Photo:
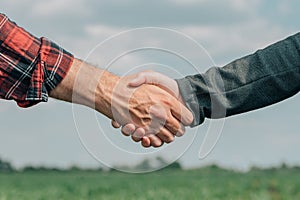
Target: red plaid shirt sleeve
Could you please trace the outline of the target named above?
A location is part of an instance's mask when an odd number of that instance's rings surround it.
[[[29,107],[41,102],[47,102],[49,92],[57,86],[66,75],[71,65],[74,58],[72,54],[71,54],[54,43],[44,38],[37,38],[11,21],[4,15],[0,13],[0,98],[11,100],[15,100],[20,107]]]

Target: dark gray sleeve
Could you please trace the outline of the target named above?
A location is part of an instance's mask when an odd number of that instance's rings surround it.
[[[264,49],[237,60],[221,68],[215,67],[209,69],[206,73],[190,76],[177,80],[181,94],[186,103],[187,107],[194,113],[194,123],[190,126],[196,126],[202,123],[205,118],[221,118],[242,113],[267,106],[283,100],[292,96],[298,93],[300,88],[300,33],[299,33],[274,44]]]

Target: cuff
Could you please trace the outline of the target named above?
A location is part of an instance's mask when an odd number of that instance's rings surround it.
[[[184,101],[185,101],[186,105],[188,108],[192,113],[194,117],[194,120],[190,126],[190,127],[194,127],[204,122],[205,116],[203,110],[204,109],[200,109],[200,105],[197,98],[195,89],[193,87],[190,82],[190,80],[186,77],[187,78],[180,79],[176,79],[177,85],[178,83],[179,90]]]
[[[49,92],[52,90],[61,82],[66,75],[72,64],[74,58],[72,54],[63,49],[53,42],[45,38],[41,38],[41,44],[40,49],[36,58],[36,61],[33,67],[32,72],[30,83],[24,100],[16,101],[20,107],[29,107],[34,105],[40,102],[48,102]]]

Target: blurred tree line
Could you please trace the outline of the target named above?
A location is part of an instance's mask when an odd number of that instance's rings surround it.
[[[8,173],[10,172],[14,172],[15,170],[11,164],[7,161],[1,160],[0,158],[0,172]]]
[[[103,169],[102,168],[90,169],[83,169],[77,166],[72,166],[66,169],[55,168],[51,167],[39,166],[38,167],[34,166],[26,166],[24,167],[20,170],[15,169],[11,163],[0,158],[0,173],[4,173],[19,172],[23,172],[44,171],[55,171],[59,172],[59,171],[63,172],[70,171],[103,171]],[[127,168],[133,170],[135,169],[140,170],[149,170],[154,169],[152,168],[156,166],[160,166],[164,169],[182,169],[180,163],[176,161],[170,164],[167,161],[160,157],[156,157],[158,158],[150,159],[145,159],[135,166],[121,167],[123,168]],[[111,171],[116,171],[113,169],[111,169]]]
[[[90,169],[83,169],[77,166],[72,166],[66,169],[57,168],[40,166],[39,167],[33,166],[26,166],[20,170],[18,170],[9,162],[0,158],[0,173],[24,172],[34,172],[38,171],[43,172],[74,172],[79,171],[77,172],[84,171],[107,171],[102,168]],[[118,169],[130,169],[130,171],[134,170],[143,171],[150,171],[155,168],[157,169],[161,168],[161,170],[174,169],[181,170],[183,169],[181,165],[178,161],[170,163],[160,157],[155,157],[157,158],[150,159],[146,159],[134,166],[129,166],[115,167]],[[283,163],[280,166],[267,168],[262,168],[254,166],[248,171],[276,171],[280,169],[296,170],[300,170],[300,166],[288,166],[287,164]],[[215,170],[219,169],[226,170],[219,166],[214,164],[212,164],[212,165],[204,167],[205,169]],[[111,169],[108,171],[116,171],[115,169]]]

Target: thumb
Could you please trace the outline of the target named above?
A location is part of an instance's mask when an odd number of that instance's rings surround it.
[[[137,77],[133,79],[127,84],[132,87],[137,87],[146,83],[146,78],[144,74],[140,73],[136,76]]]
[[[164,81],[161,80],[163,80],[169,78],[161,74],[150,70],[146,70],[146,71],[141,72],[137,74],[136,78],[130,81],[128,85],[133,87],[137,87],[143,84],[148,84],[161,85],[165,85]]]
[[[152,71],[146,71],[138,73],[136,77],[127,84],[132,87],[137,87],[143,84],[152,84],[158,86],[177,98],[178,98],[179,94],[179,91],[178,86],[176,81],[160,73]]]

